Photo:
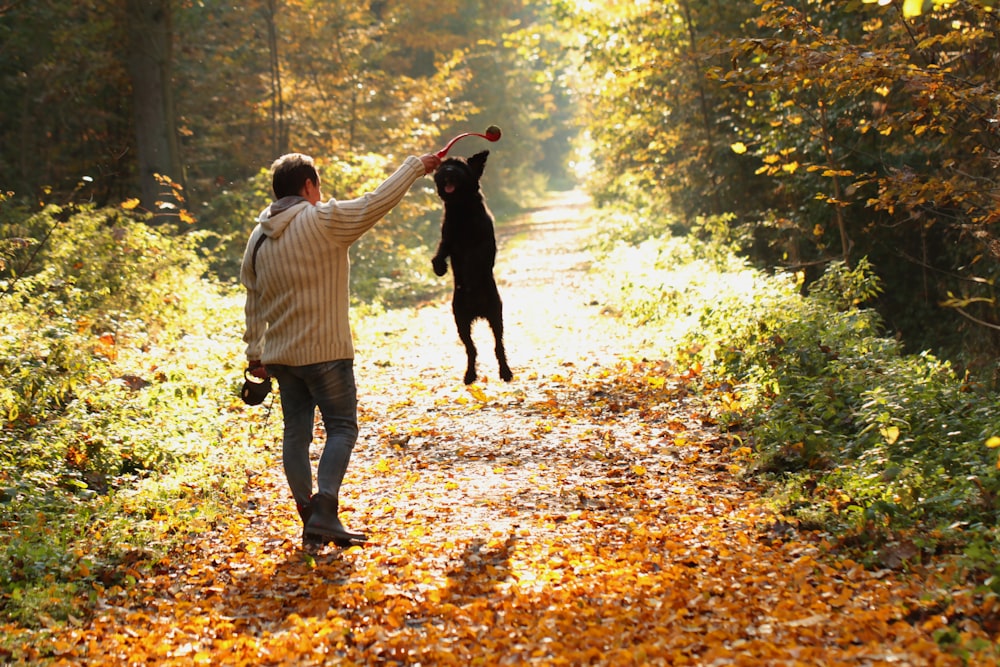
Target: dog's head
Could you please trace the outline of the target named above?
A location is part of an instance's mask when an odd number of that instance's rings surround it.
[[[480,189],[479,181],[483,174],[489,151],[483,151],[468,158],[452,157],[443,161],[435,174],[434,179],[438,195],[443,200],[458,199],[475,195],[479,193]]]

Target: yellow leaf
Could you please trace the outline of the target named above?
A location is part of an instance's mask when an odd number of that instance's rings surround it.
[[[1000,436],[991,436],[986,442],[986,446],[989,448],[995,448],[1000,447]]]
[[[880,428],[880,432],[890,446],[898,440],[900,433],[900,429],[896,426],[885,427]]]
[[[782,166],[782,170],[788,173],[794,173],[799,167],[799,162],[791,162]]]
[[[121,208],[128,210],[132,210],[136,208],[140,204],[140,200],[137,198],[131,198],[121,203]]]
[[[646,475],[646,469],[643,465],[636,464],[631,467],[632,472],[636,475],[641,476]]]
[[[736,142],[731,144],[731,148],[734,153],[738,154],[742,154],[746,153],[747,149],[746,145],[742,142]]]
[[[923,0],[904,0],[903,7],[903,13],[904,17],[909,18],[915,17],[921,15],[923,12]],[[882,0],[879,0],[879,4],[887,4],[889,3]]]

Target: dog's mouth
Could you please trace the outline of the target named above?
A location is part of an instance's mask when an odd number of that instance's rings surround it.
[[[462,191],[464,181],[461,174],[451,165],[445,165],[436,175],[435,181],[438,188],[438,191],[441,196],[451,196],[456,195]]]

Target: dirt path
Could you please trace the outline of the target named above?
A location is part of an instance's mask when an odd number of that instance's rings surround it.
[[[100,615],[66,639],[63,655],[101,661],[170,664],[605,665],[959,665],[931,640],[943,616],[915,609],[923,582],[824,557],[821,543],[779,523],[758,505],[753,487],[739,481],[725,441],[715,432],[691,385],[690,373],[650,357],[643,335],[602,314],[600,275],[585,272],[591,257],[580,246],[592,231],[585,201],[569,196],[503,229],[497,271],[506,311],[507,341],[515,382],[499,382],[488,328],[476,328],[481,381],[469,389],[460,383],[465,359],[446,303],[397,312],[356,327],[362,433],[342,496],[344,523],[369,531],[373,542],[365,548],[304,553],[298,548],[299,527],[277,464],[248,481],[246,501],[223,530],[189,546],[185,561],[141,582],[130,599],[102,599]]]
[[[624,438],[638,440],[626,447],[648,450],[642,426],[624,405],[636,402],[631,396],[613,396],[606,379],[631,357],[642,354],[637,332],[622,332],[617,322],[601,314],[599,277],[587,274],[591,255],[581,248],[593,232],[587,219],[588,201],[577,194],[568,194],[517,224],[501,228],[496,275],[505,305],[505,339],[516,380],[508,385],[498,379],[492,333],[483,321],[473,331],[479,353],[479,381],[471,388],[462,384],[466,356],[454,328],[449,302],[379,318],[374,329],[358,328],[360,346],[381,336],[389,342],[361,352],[357,361],[363,433],[355,460],[414,473],[407,502],[415,516],[449,539],[475,540],[523,532],[527,539],[546,529],[537,525],[538,514],[562,516],[584,509],[589,483],[607,476],[609,464],[625,471],[641,454],[612,462],[598,451]],[[356,487],[359,511],[374,488],[386,494],[399,483],[395,475],[374,476]],[[697,418],[687,414],[681,404],[672,404],[676,421],[693,420],[687,427],[702,431]],[[395,502],[387,514],[358,517],[376,526],[398,510]],[[421,502],[421,497],[440,497],[447,504]],[[664,400],[672,393],[664,386]]]

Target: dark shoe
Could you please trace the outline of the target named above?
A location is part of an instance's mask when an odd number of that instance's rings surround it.
[[[338,515],[339,503],[336,497],[323,494],[318,494],[312,498],[310,505],[311,512],[304,529],[304,538],[325,539],[341,547],[350,546],[354,543],[368,541],[365,534],[349,532],[341,522]]]
[[[355,545],[350,540],[334,539],[314,534],[307,532],[305,527],[312,513],[312,498],[309,503],[305,505],[296,503],[296,508],[303,523],[302,543],[304,549],[315,548],[320,548],[333,542],[337,547],[345,548]]]
[[[310,497],[310,501],[304,505],[296,502],[296,508],[299,515],[303,523],[303,527],[307,523],[311,515],[312,511],[312,507],[311,504],[312,500]]]
[[[312,503],[310,498],[310,502],[304,505],[296,502],[296,508],[303,524],[302,543],[304,548],[316,548],[324,546],[330,542],[330,541],[315,535],[312,535],[306,532],[305,527],[312,513]]]

